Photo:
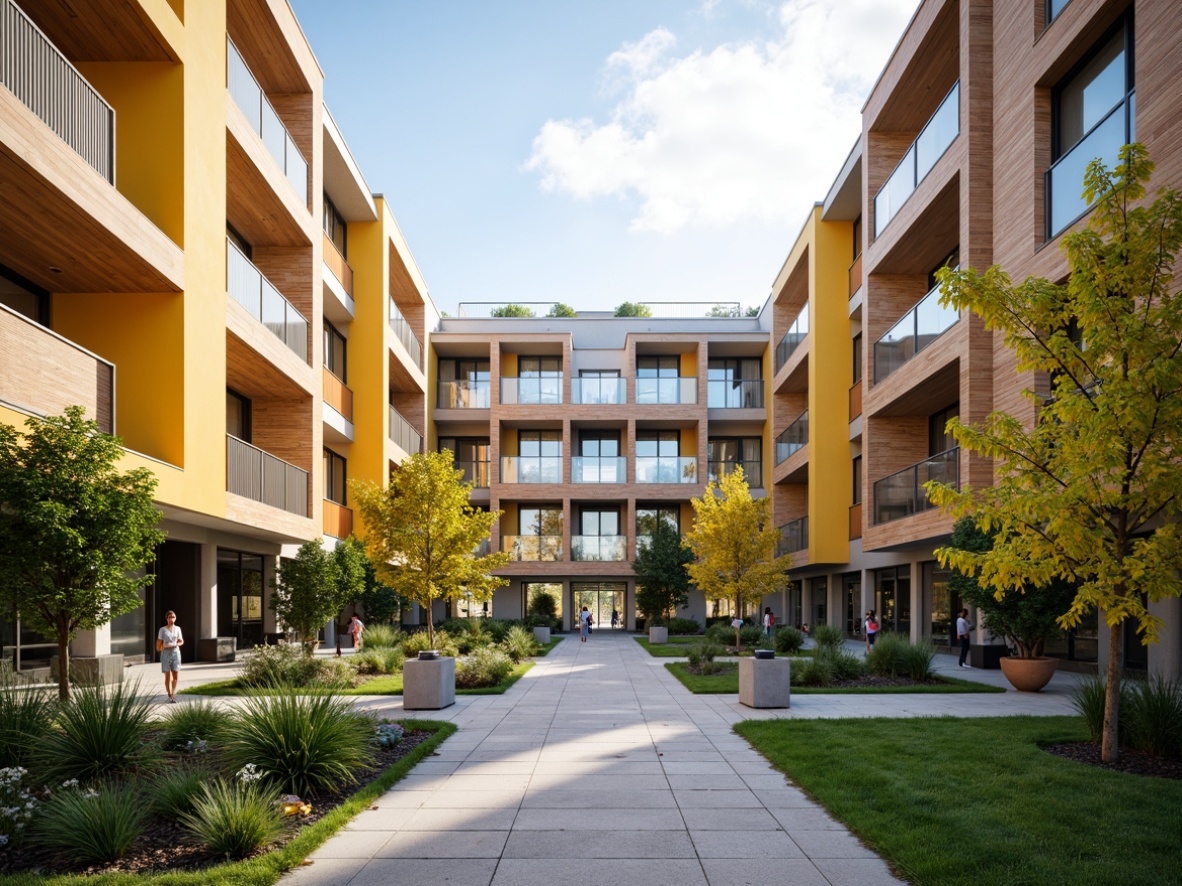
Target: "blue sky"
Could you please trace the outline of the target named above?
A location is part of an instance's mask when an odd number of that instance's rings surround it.
[[[458,302],[563,302],[584,310],[609,309],[624,301],[762,303],[812,203],[821,200],[860,131],[859,109],[915,7],[917,0],[699,0],[693,3],[670,0],[518,0],[289,0],[326,75],[325,99],[371,188],[387,197],[439,309],[455,314]]]

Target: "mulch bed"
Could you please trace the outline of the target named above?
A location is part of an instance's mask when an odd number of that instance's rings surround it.
[[[126,855],[119,861],[109,865],[82,867],[44,851],[23,847],[12,851],[0,850],[0,875],[19,873],[57,874],[71,873],[89,875],[111,873],[157,874],[171,871],[194,872],[223,863],[225,858],[211,855],[180,826],[149,817],[147,827]],[[357,784],[344,786],[336,792],[304,799],[313,806],[309,815],[286,818],[286,832],[278,841],[257,851],[254,855],[262,855],[281,847],[297,836],[301,829],[316,822],[347,800],[361,788],[371,783],[434,733],[424,731],[409,731],[395,747],[377,749],[374,768],[356,771]]]
[[[1090,742],[1065,742],[1046,745],[1042,749],[1052,754],[1080,763],[1123,773],[1157,778],[1178,780],[1182,779],[1182,760],[1174,760],[1122,748],[1117,761],[1111,764],[1101,759],[1101,743]]]

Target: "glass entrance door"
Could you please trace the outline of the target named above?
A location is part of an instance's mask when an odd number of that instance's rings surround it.
[[[626,584],[622,582],[572,582],[572,593],[575,615],[571,623],[577,624],[578,613],[586,606],[592,615],[595,628],[610,629],[613,623],[613,611],[617,614],[618,627],[624,628],[624,621]]]
[[[236,638],[238,649],[250,648],[261,643],[263,639],[263,556],[219,549],[217,553],[218,607],[218,636]]]

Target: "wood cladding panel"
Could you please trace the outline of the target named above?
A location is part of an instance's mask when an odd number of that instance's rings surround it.
[[[17,0],[17,4],[70,61],[178,61],[137,0],[86,0],[82,3],[69,0]]]
[[[313,83],[322,77],[309,47],[289,7],[280,0],[230,0],[227,4],[227,31],[266,93],[278,94],[312,92]]]

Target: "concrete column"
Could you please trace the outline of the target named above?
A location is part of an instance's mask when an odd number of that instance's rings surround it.
[[[1152,614],[1161,619],[1164,623],[1159,633],[1159,642],[1149,647],[1149,674],[1168,679],[1182,679],[1182,599],[1174,597],[1150,604],[1149,609]]]
[[[201,638],[211,638],[217,636],[217,544],[205,543],[200,546],[200,571],[197,636]]]
[[[910,582],[910,601],[911,607],[910,630],[910,638],[913,643],[918,642],[923,636],[923,630],[926,616],[923,603],[922,566],[920,562],[914,561],[909,564]]]
[[[78,657],[93,657],[110,654],[111,650],[111,635],[110,622],[98,628],[91,630],[78,631],[72,643],[71,654]]]

